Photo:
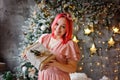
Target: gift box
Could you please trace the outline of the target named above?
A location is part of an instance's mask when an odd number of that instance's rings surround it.
[[[29,62],[39,70],[42,70],[44,68],[45,64],[49,62],[50,60],[55,59],[55,56],[46,48],[45,48],[41,43],[37,42],[35,43],[29,47],[27,49],[26,47],[26,51],[25,49],[26,56]]]
[[[89,79],[85,73],[80,73],[74,72],[76,73],[71,73],[70,76],[71,80],[92,80],[90,77]]]

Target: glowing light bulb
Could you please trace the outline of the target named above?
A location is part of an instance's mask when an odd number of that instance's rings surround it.
[[[93,69],[89,70],[92,72],[93,72]]]
[[[96,65],[99,66],[100,64],[98,61]]]
[[[105,65],[102,65],[103,68],[105,68]]]
[[[81,67],[79,67],[80,72],[83,68]]]

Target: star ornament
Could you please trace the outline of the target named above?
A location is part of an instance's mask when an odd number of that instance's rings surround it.
[[[84,29],[85,34],[87,34],[87,35],[91,33],[91,30],[89,28],[85,28],[87,29]]]
[[[72,40],[77,43],[80,41],[76,38],[76,37],[75,35]]]
[[[119,28],[115,27],[113,27],[114,34],[115,33],[119,33]]]
[[[92,44],[92,47],[90,49],[91,54],[97,53],[96,52],[97,50],[94,44]]]
[[[113,46],[114,46],[115,42],[112,37],[111,37],[108,42],[108,43],[110,47]]]

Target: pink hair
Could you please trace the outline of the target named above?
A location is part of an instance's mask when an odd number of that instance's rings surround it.
[[[63,44],[67,43],[70,39],[71,41],[72,36],[72,32],[73,22],[71,17],[70,14],[66,13],[61,13],[57,15],[54,20],[51,26],[52,32],[52,37],[56,37],[54,35],[54,28],[58,20],[62,17],[66,18],[66,32],[64,36],[62,37],[63,41]]]

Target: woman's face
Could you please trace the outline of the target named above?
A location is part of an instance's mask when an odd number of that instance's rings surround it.
[[[65,18],[62,18],[58,19],[58,20],[55,25],[54,28],[54,34],[57,39],[61,38],[66,32],[66,19]]]

